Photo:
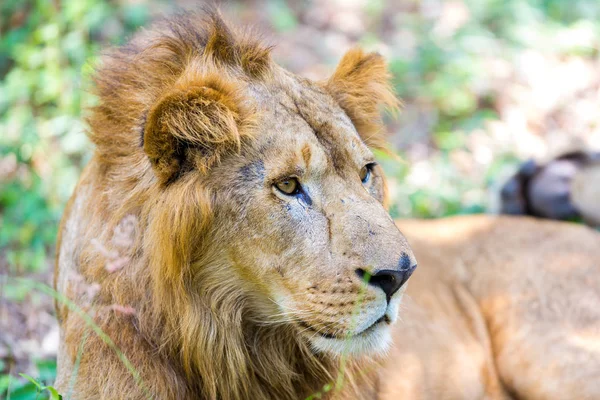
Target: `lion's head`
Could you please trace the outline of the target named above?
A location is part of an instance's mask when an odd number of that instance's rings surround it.
[[[124,298],[138,310],[137,330],[180,358],[187,375],[202,374],[206,393],[220,391],[206,376],[211,368],[231,377],[229,385],[245,385],[234,380],[241,375],[270,375],[269,365],[293,381],[295,372],[282,369],[301,353],[323,359],[345,353],[376,353],[386,349],[390,339],[389,326],[396,320],[403,287],[416,265],[411,249],[384,208],[385,186],[383,174],[370,148],[382,144],[381,106],[395,107],[396,101],[389,87],[389,75],[381,56],[351,49],[328,80],[316,83],[293,75],[271,61],[268,49],[245,35],[231,32],[215,14],[206,23],[193,18],[173,19],[142,35],[107,60],[96,77],[100,102],[91,117],[91,137],[98,147],[92,163],[94,185],[102,188],[102,196],[89,200],[115,223],[129,214],[139,215],[141,234],[129,270],[100,274],[107,303]],[[275,354],[282,347],[297,349],[295,356]]]

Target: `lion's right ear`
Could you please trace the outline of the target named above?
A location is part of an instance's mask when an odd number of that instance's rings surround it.
[[[243,138],[249,135],[249,127],[252,123],[251,114],[246,110],[235,86],[216,76],[181,80],[158,100],[149,112],[143,135],[143,148],[150,160],[154,170],[161,183],[168,183],[177,177],[186,169],[197,168],[204,173],[227,152],[239,151]]]
[[[398,110],[400,102],[395,95],[391,83],[391,76],[383,57],[376,53],[366,53],[359,49],[352,49],[345,54],[333,74],[325,84],[326,88],[336,100],[351,120],[360,136],[367,145],[378,148],[385,147],[385,138],[383,122],[381,118],[381,106],[385,107],[394,112]]]

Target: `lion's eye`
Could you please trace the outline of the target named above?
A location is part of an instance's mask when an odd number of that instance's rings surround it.
[[[371,173],[373,168],[376,164],[374,163],[371,163],[367,164],[361,169],[359,174],[360,178],[363,183],[367,183],[371,177]]]
[[[275,185],[276,188],[284,194],[289,195],[294,195],[298,193],[300,188],[300,184],[296,178],[290,178],[277,182]]]

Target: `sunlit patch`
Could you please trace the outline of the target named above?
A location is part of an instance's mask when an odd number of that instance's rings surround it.
[[[579,333],[568,337],[568,342],[573,345],[587,352],[592,353],[600,354],[600,337],[597,333],[587,334],[583,333]]]

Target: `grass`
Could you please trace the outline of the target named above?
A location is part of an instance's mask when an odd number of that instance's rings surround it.
[[[20,376],[26,379],[35,386],[38,392],[37,391],[36,399],[41,394],[46,391],[50,394],[50,400],[62,400],[63,396],[59,394],[57,390],[53,386],[49,385],[44,386],[44,385],[32,377],[28,375],[23,373],[19,373]]]

